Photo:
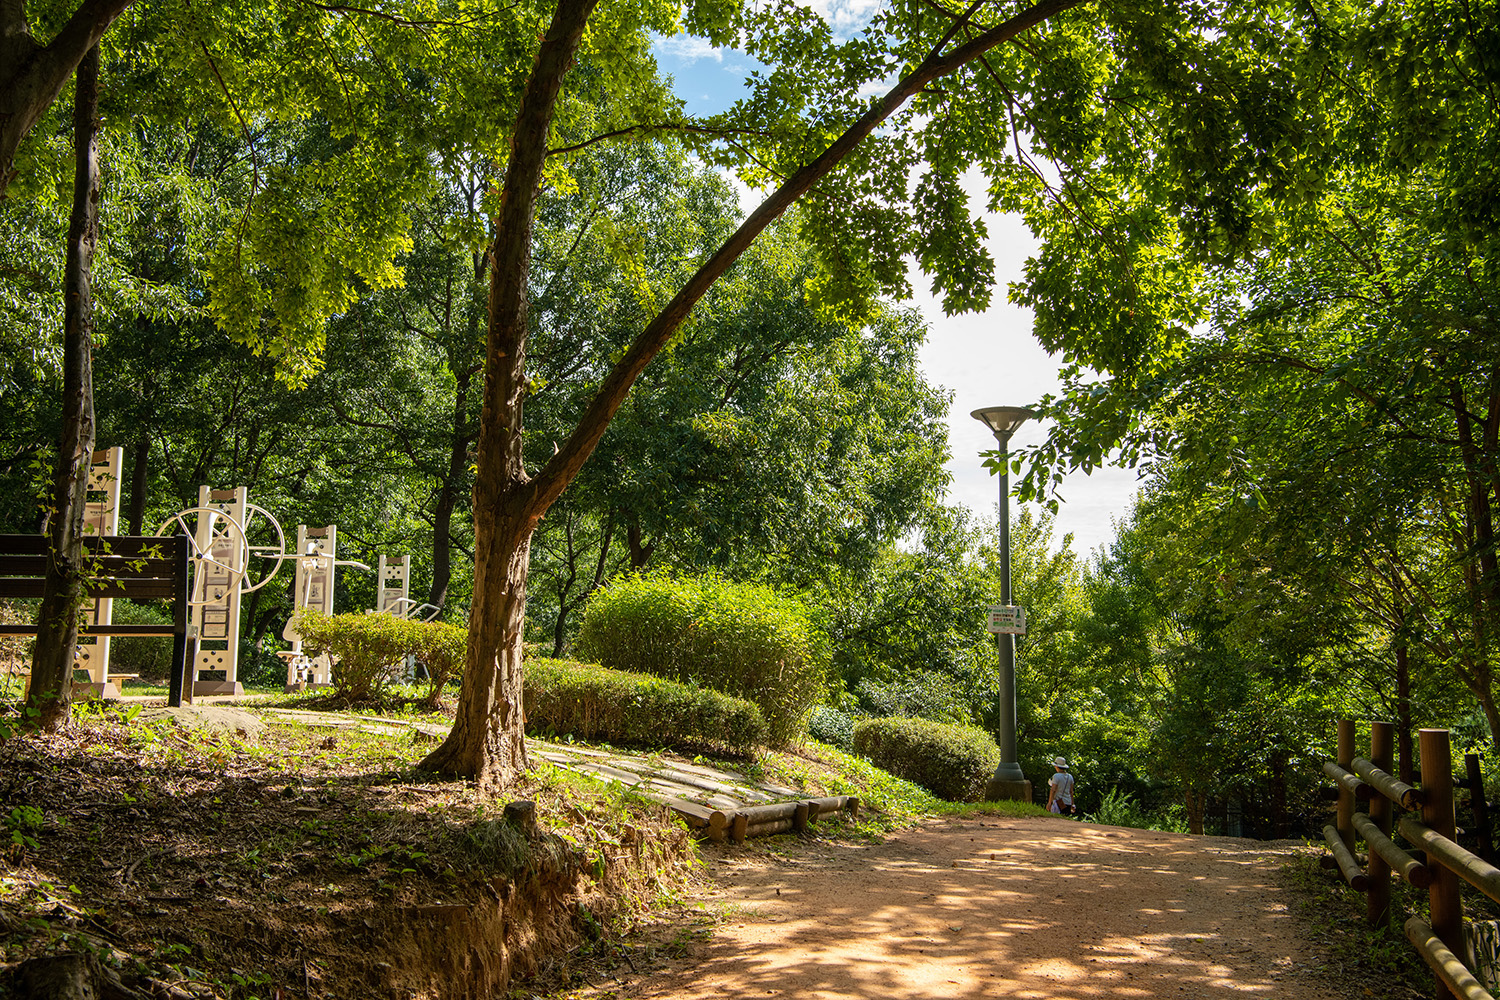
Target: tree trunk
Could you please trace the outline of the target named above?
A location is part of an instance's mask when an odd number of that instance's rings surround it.
[[[150,448],[150,439],[143,433],[134,445],[132,457],[130,504],[127,519],[127,534],[135,536],[143,535],[145,505],[148,485],[148,464]]]
[[[1205,808],[1204,795],[1189,787],[1185,793],[1185,805],[1191,834],[1202,835],[1204,831],[1204,812]]]
[[[527,768],[522,701],[522,664],[527,567],[534,524],[527,518],[503,514],[493,519],[476,520],[475,585],[469,623],[468,652],[454,726],[443,743],[422,762],[423,769],[474,778],[480,790],[495,791],[512,783]]]
[[[522,439],[530,248],[536,202],[555,104],[596,0],[560,0],[542,43],[518,113],[490,256],[487,340],[474,501],[475,565],[465,672],[454,727],[442,744],[421,763],[425,769],[474,778],[482,791],[498,790],[512,783],[526,768],[522,698],[522,650],[529,551],[533,532],[552,498],[540,504],[525,470]]]
[[[1289,824],[1287,812],[1287,771],[1288,763],[1285,751],[1277,750],[1271,756],[1271,826],[1274,839],[1286,839],[1289,835]]]
[[[638,515],[633,511],[626,511],[627,542],[629,547],[631,562],[631,569],[635,571],[644,570],[654,553],[655,541],[648,543],[644,542],[643,532],[641,528]]]
[[[433,519],[433,575],[426,603],[439,608],[443,607],[452,575],[452,520],[459,488],[468,467],[469,444],[473,436],[468,432],[469,420],[467,411],[468,393],[473,373],[459,366],[455,357],[450,356],[450,367],[456,379],[448,471],[439,491]]]
[[[83,555],[84,521],[87,481],[95,439],[91,359],[94,316],[90,283],[92,258],[97,232],[99,177],[95,143],[97,118],[99,53],[94,46],[77,65],[74,121],[75,176],[65,272],[63,419],[52,489],[55,509],[50,519],[50,544],[27,707],[36,711],[37,724],[50,732],[65,728],[70,722],[73,660],[88,574]]]
[[[1412,736],[1411,701],[1408,646],[1404,642],[1396,647],[1397,685],[1397,743],[1399,762],[1399,779],[1406,784],[1415,784],[1415,771],[1412,747]]]

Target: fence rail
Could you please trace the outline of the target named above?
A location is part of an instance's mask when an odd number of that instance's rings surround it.
[[[1500,869],[1457,843],[1449,731],[1423,728],[1419,734],[1421,772],[1420,789],[1390,775],[1395,729],[1390,723],[1372,721],[1369,757],[1355,757],[1356,724],[1351,720],[1338,721],[1338,760],[1323,764],[1323,772],[1336,782],[1338,794],[1337,821],[1322,830],[1335,865],[1350,887],[1366,893],[1368,919],[1373,927],[1391,922],[1390,894],[1392,872],[1417,888],[1428,889],[1431,924],[1415,916],[1405,920],[1404,932],[1436,977],[1438,999],[1495,1000],[1460,957],[1466,954],[1460,878],[1500,903]],[[1465,783],[1471,787],[1481,827],[1485,826],[1483,787],[1479,783],[1477,760],[1471,758]],[[1409,812],[1394,824],[1402,837],[1425,853],[1425,860],[1413,856],[1390,839],[1397,806]],[[1369,852],[1362,867],[1354,849],[1361,839]],[[1357,801],[1368,801],[1368,814],[1356,812]],[[1488,845],[1488,829],[1481,829],[1481,845]]]

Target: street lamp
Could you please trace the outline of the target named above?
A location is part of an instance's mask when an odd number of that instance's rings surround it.
[[[1031,801],[1032,788],[1019,765],[1016,744],[1015,636],[1011,633],[997,634],[1000,666],[1000,689],[999,700],[1001,761],[987,787],[985,797],[987,801],[1012,800]],[[1013,433],[1034,413],[1023,407],[989,407],[972,411],[971,416],[983,422],[993,433],[999,445],[999,510],[1002,605],[1012,606],[1008,499],[1009,495],[1009,440]]]

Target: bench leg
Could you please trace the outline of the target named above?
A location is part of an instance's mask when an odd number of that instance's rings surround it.
[[[198,656],[200,640],[197,635],[190,636],[178,633],[174,638],[173,668],[169,683],[169,707],[177,707],[192,703],[193,677]]]

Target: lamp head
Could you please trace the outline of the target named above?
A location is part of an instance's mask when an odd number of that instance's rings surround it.
[[[971,416],[987,425],[998,439],[1005,440],[1028,419],[1034,416],[1034,411],[1023,407],[988,407],[972,411]]]

